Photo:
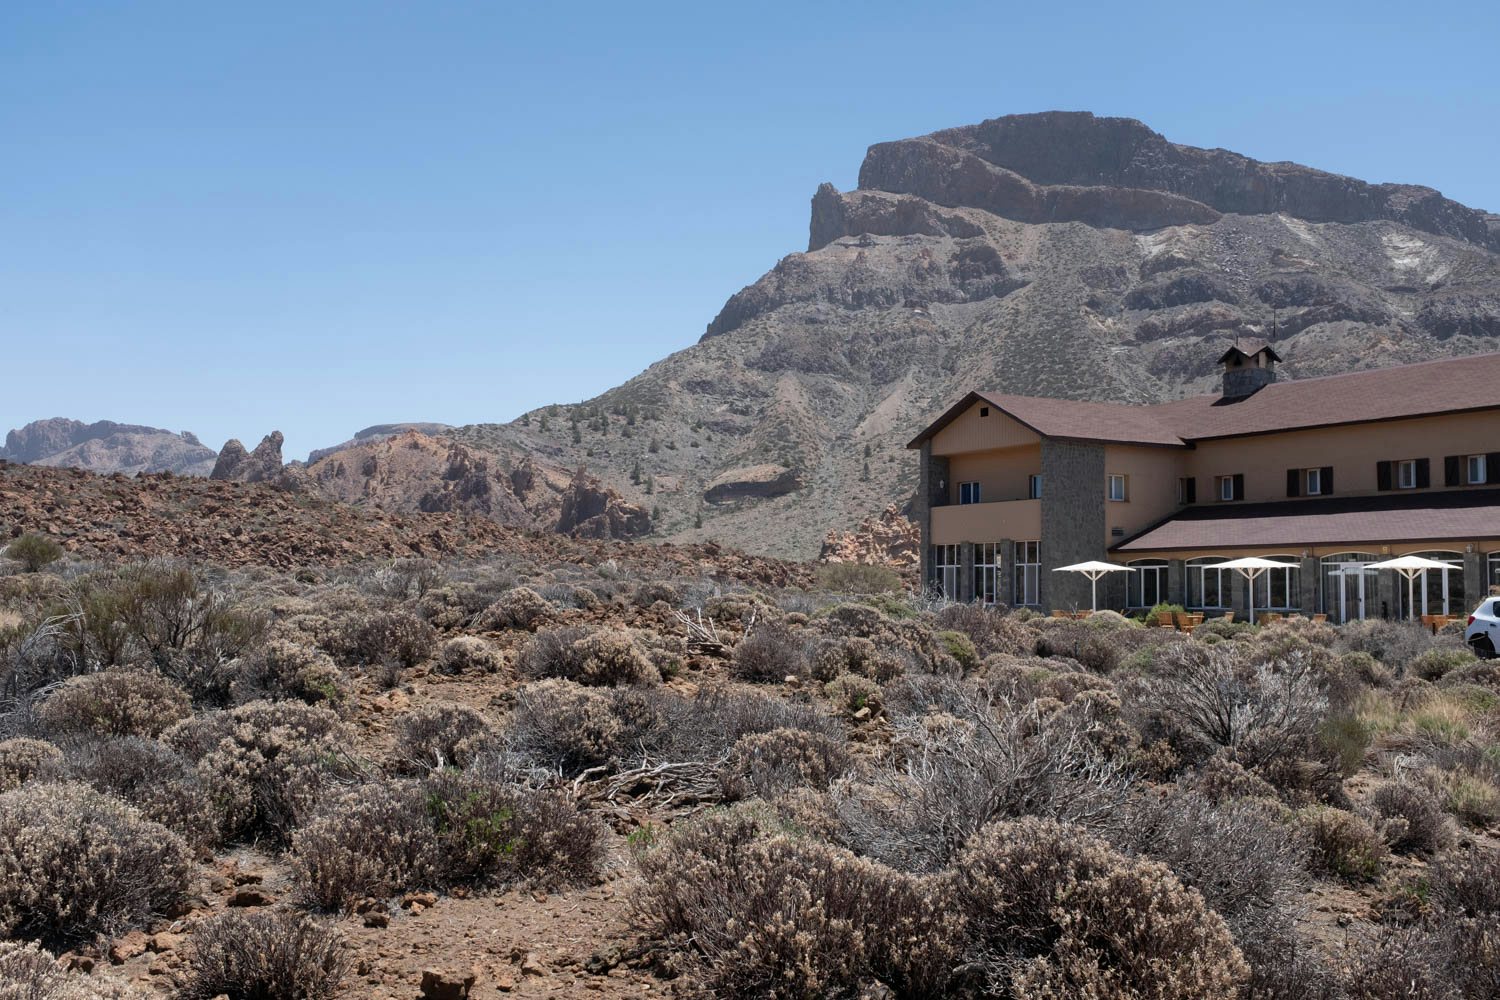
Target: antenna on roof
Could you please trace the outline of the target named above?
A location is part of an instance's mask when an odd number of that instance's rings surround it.
[[[1277,336],[1277,330],[1278,310],[1273,306],[1273,321],[1270,340],[1274,341]]]

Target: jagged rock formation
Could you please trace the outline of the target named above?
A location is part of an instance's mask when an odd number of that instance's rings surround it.
[[[284,436],[280,431],[274,431],[263,439],[253,452],[247,452],[238,439],[231,439],[224,445],[210,474],[209,479],[221,481],[234,481],[250,483],[274,482],[281,478],[283,472],[282,447]]]
[[[556,526],[556,532],[580,538],[624,540],[643,536],[651,532],[651,520],[648,510],[626,501],[615,491],[580,467],[563,495],[559,519]]]
[[[632,502],[659,508],[654,535],[679,540],[714,538],[755,551],[812,558],[826,537],[911,496],[915,462],[902,446],[935,412],[970,388],[1139,403],[1214,389],[1214,360],[1235,335],[1275,336],[1285,379],[1500,349],[1500,216],[1467,208],[1423,186],[1368,183],[1289,163],[1261,163],[1235,153],[1176,145],[1136,121],[1059,113],[1007,117],[870,148],[855,192],[821,186],[813,197],[808,252],[790,254],[759,280],[730,297],[697,344],[654,364],[638,377],[585,403],[536,410],[513,424],[459,428],[451,435],[487,451],[591,470]],[[743,470],[773,467],[795,488],[749,489]]]
[[[415,431],[428,435],[437,436],[450,429],[450,425],[432,422],[405,422],[374,425],[360,430],[349,440],[334,446],[316,449],[310,452],[306,464],[311,465],[329,455],[362,444],[370,444],[411,431]]]
[[[832,531],[825,540],[818,558],[823,562],[848,562],[884,565],[903,570],[918,566],[920,559],[920,527],[905,514],[900,506],[892,504],[879,514],[865,519],[849,531]]]
[[[170,472],[182,475],[206,475],[215,462],[215,453],[189,432],[178,433],[156,428],[105,421],[90,423],[64,418],[53,418],[32,422],[7,434],[4,447],[0,447],[0,459],[21,463],[84,469],[102,473]]]

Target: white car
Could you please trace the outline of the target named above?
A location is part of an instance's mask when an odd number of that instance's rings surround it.
[[[1468,626],[1465,633],[1465,640],[1479,657],[1486,658],[1494,657],[1500,649],[1500,597],[1491,597],[1482,602],[1468,618]]]

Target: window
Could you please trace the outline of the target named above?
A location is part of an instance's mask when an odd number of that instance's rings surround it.
[[[1489,553],[1487,558],[1488,568],[1488,579],[1490,587],[1500,587],[1500,551]]]
[[[998,591],[999,575],[1001,568],[1001,546],[997,543],[977,543],[974,548],[974,599],[984,605],[995,605],[998,601],[999,595]]]
[[[1319,495],[1323,492],[1322,485],[1321,469],[1306,469],[1306,495],[1311,496]]]
[[[1222,476],[1217,478],[1218,490],[1218,496],[1221,501],[1231,501],[1235,499],[1235,479],[1231,476]]]
[[[950,600],[959,600],[960,546],[953,544],[931,546],[929,560],[931,575],[928,586],[944,598]]]
[[[1178,504],[1184,505],[1196,503],[1196,482],[1194,477],[1178,478]]]
[[[1040,603],[1039,591],[1040,571],[1039,541],[1015,541],[1014,546],[1015,578],[1014,603],[1019,606],[1024,605],[1034,606]]]
[[[1300,583],[1300,563],[1288,561],[1284,568],[1270,569],[1263,572],[1255,579],[1255,606],[1257,610],[1283,611],[1301,608]],[[1269,557],[1275,559],[1289,559],[1292,557]]]
[[[1416,489],[1416,460],[1403,460],[1396,463],[1397,467],[1397,489]]]
[[[959,488],[959,504],[975,504],[980,502],[980,483],[976,481],[972,482],[962,482],[958,484]]]
[[[1166,560],[1143,560],[1128,564],[1136,571],[1131,574],[1129,603],[1132,607],[1149,608],[1168,601],[1168,564]]]
[[[979,415],[981,418],[985,418],[989,416],[990,411],[988,406],[982,406],[979,411]]]
[[[1487,463],[1485,455],[1472,455],[1467,457],[1467,484],[1484,484],[1487,480]]]
[[[1463,584],[1463,553],[1444,551],[1423,551],[1414,555],[1448,563],[1450,568],[1419,571],[1409,588],[1405,579],[1396,579],[1396,615],[1401,618],[1411,617],[1414,605],[1416,615],[1455,613],[1466,605]]]
[[[1236,571],[1220,569],[1216,564],[1225,560],[1219,557],[1209,557],[1204,559],[1191,561],[1186,568],[1188,579],[1188,606],[1200,609],[1222,609],[1232,606],[1232,581]]]
[[[1028,497],[1031,499],[1039,499],[1042,495],[1042,475],[1031,475],[1028,479]]]
[[[1127,499],[1127,477],[1123,475],[1112,475],[1107,476],[1108,486],[1108,500],[1121,503]]]

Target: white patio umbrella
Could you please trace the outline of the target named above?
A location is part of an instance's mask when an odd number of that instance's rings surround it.
[[[1254,581],[1265,572],[1272,569],[1285,568],[1290,564],[1260,557],[1249,556],[1231,560],[1217,564],[1216,569],[1232,569],[1246,578],[1249,591],[1249,618],[1252,625],[1255,620],[1254,595]]]
[[[1408,581],[1408,597],[1409,619],[1417,619],[1414,597],[1414,579],[1422,572],[1429,569],[1439,569],[1446,570],[1455,568],[1456,564],[1414,555],[1407,555],[1383,561],[1365,564],[1365,569],[1393,569]]]
[[[1091,582],[1091,610],[1097,611],[1097,582],[1099,578],[1110,572],[1132,571],[1132,567],[1099,561],[1088,561],[1061,567],[1054,568],[1053,572],[1076,572],[1087,576]]]

